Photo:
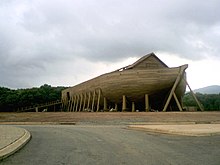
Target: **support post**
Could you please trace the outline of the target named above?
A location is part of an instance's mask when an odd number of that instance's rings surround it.
[[[117,113],[118,110],[118,106],[116,102],[115,104],[115,110]]]
[[[191,88],[186,80],[184,78],[184,80],[189,88],[191,93],[195,100],[201,111],[204,111],[204,109],[201,104],[198,100],[196,96]]]
[[[71,107],[71,98],[68,102],[68,107],[67,112],[69,112]]]
[[[35,107],[35,111],[38,112],[38,107]]]
[[[80,104],[79,111],[81,111],[83,98],[83,95],[81,93],[80,98]]]
[[[73,107],[73,96],[70,101],[70,107],[69,112],[71,112]]]
[[[94,107],[95,99],[95,95],[96,93],[94,89],[93,95],[92,106],[92,113],[94,111]]]
[[[124,94],[123,96],[122,109],[123,112],[125,112],[127,108],[126,105],[126,96]]]
[[[96,112],[98,112],[100,107],[99,108],[101,94],[101,90],[99,89],[98,93],[97,106]]]
[[[189,65],[184,65],[180,67],[179,73],[171,90],[169,96],[165,105],[163,109],[164,113],[166,111],[169,104],[171,100],[172,96],[173,94],[174,96],[174,93],[179,82],[180,82],[181,78],[183,75],[183,73],[188,66]]]
[[[174,91],[173,95],[178,107],[181,112],[182,110],[182,108],[176,95]]]
[[[149,95],[147,94],[145,94],[145,111],[148,112],[149,112],[150,108],[149,107]]]
[[[73,109],[73,113],[75,111],[76,101],[76,96],[74,96],[74,102]]]
[[[109,110],[107,108],[107,100],[105,96],[104,99],[104,111],[105,111]]]
[[[89,92],[88,101],[87,105],[87,109],[89,109],[90,105],[91,92]]]
[[[132,112],[135,112],[135,104],[136,103],[132,102]]]
[[[69,110],[70,100],[68,100],[67,103],[67,111],[66,109],[67,113]]]
[[[83,112],[85,110],[86,98],[86,94],[85,92],[84,96],[83,109],[82,108]]]
[[[63,111],[64,107],[64,100],[62,98],[61,103],[61,113]]]
[[[76,110],[75,109],[76,113],[78,111],[79,99],[79,95],[75,96],[77,97]]]

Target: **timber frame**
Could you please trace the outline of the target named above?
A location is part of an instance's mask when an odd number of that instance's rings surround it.
[[[186,80],[186,75],[185,71],[188,66],[187,64],[178,67],[170,68],[157,57],[153,52],[144,56],[132,64],[121,68],[112,72],[104,74],[62,91],[62,105],[64,110],[71,112],[92,111],[92,112],[107,111],[130,111],[134,112],[139,110],[148,112],[149,111],[163,111],[163,112],[174,109],[176,110],[183,111],[182,98],[185,92],[186,85],[188,86],[200,109],[203,110],[202,107]]]
[[[179,81],[184,81],[190,90],[191,93],[198,106],[201,111],[205,111],[204,110],[201,104],[198,100],[196,96],[191,88],[188,83],[185,77],[184,78],[184,73],[185,69],[189,66],[187,65],[183,66],[185,67],[180,68],[180,70],[175,82],[173,85],[168,98],[165,105],[163,109],[164,113],[166,111],[172,97],[173,96],[178,107],[179,111],[183,111],[183,108],[176,95],[175,92],[177,85],[181,82]]]

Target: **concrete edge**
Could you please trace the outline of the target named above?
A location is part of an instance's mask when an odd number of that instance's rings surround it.
[[[128,126],[127,129],[134,130],[149,132],[154,133],[166,134],[173,135],[189,136],[199,137],[202,136],[209,136],[220,135],[220,133],[195,133],[185,132],[177,131],[167,130],[157,129],[143,128],[135,126]]]
[[[180,125],[179,124],[183,125],[181,124],[187,125],[198,124],[196,122],[192,121],[189,122],[189,121],[184,122],[186,121],[167,121],[165,122],[129,122],[129,124],[128,122],[129,126],[134,126],[138,125],[136,126],[141,125],[178,125],[176,124]]]
[[[31,137],[31,136],[30,132],[24,129],[25,132],[24,135],[9,145],[4,148],[0,150],[0,161],[8,157],[16,152],[23,147],[30,141]]]
[[[76,122],[0,122],[0,125],[76,125]]]
[[[182,124],[186,125],[199,124],[220,124],[220,121],[165,121],[161,122],[130,122],[127,124],[132,125],[178,125],[176,124],[180,125],[178,124],[184,125]]]

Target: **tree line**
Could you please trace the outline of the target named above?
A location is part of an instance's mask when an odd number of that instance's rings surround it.
[[[18,108],[34,106],[54,101],[61,100],[61,91],[67,87],[52,87],[51,85],[45,84],[37,88],[37,87],[25,89],[19,89],[15,90],[3,87],[0,87],[0,112],[15,112],[19,109]],[[205,110],[209,111],[216,110],[220,110],[220,93],[218,94],[207,94],[195,93],[196,96],[203,106]],[[183,100],[183,105],[187,107],[192,106],[197,106],[197,105],[194,99],[190,93],[189,92],[184,95]]]
[[[61,91],[67,87],[52,87],[51,85],[45,84],[37,88],[37,87],[25,89],[19,89],[15,90],[3,87],[0,87],[0,112],[15,112],[19,109],[18,108],[34,106],[54,101],[61,100]]]
[[[213,111],[220,110],[220,93],[218,94],[207,94],[197,93],[195,94],[198,99],[202,105],[204,109],[204,110],[209,111]],[[186,106],[197,106],[196,102],[191,94],[189,92],[185,94],[183,98],[183,105]]]

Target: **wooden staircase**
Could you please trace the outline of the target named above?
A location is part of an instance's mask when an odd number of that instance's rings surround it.
[[[17,112],[53,112],[62,111],[62,102],[59,100],[55,101],[54,101],[42,104],[32,106],[26,107],[22,107],[17,109]]]

